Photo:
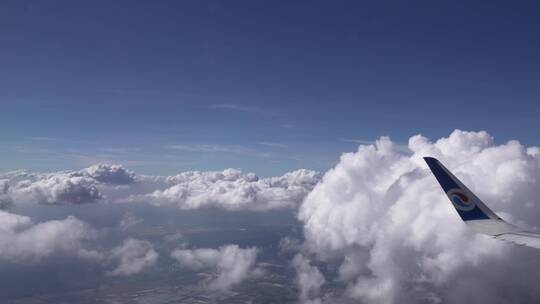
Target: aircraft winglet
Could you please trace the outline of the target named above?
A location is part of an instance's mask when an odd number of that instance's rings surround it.
[[[506,222],[499,217],[490,209],[456,177],[436,159],[432,157],[424,157],[424,159],[451,202],[457,212],[464,222],[477,233],[486,234],[496,239],[511,242],[516,244],[530,247],[540,249],[540,233],[529,232]]]
[[[499,217],[492,211],[463,184],[447,169],[436,159],[431,157],[424,157],[424,159],[439,183],[452,203],[457,212],[464,221],[487,219],[499,219]]]

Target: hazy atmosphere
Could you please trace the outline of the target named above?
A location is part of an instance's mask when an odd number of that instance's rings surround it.
[[[540,141],[538,137],[540,58],[540,5],[532,1],[190,1],[0,1],[0,187],[0,303],[428,303],[530,303],[539,302],[540,251],[475,234],[459,217],[422,157],[436,157],[505,221],[531,231],[540,231]]]

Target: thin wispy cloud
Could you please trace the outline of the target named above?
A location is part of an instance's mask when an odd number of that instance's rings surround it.
[[[264,146],[276,148],[287,148],[288,146],[284,144],[275,142],[271,142],[263,141],[265,142],[260,142],[257,144]]]
[[[188,152],[205,153],[223,153],[234,154],[247,155],[267,158],[273,156],[273,154],[269,152],[261,151],[251,148],[245,146],[237,145],[206,144],[177,144],[165,146],[166,148],[175,150],[180,151]]]
[[[273,116],[277,114],[273,111],[266,109],[258,107],[253,106],[249,106],[234,104],[215,104],[208,106],[209,109],[222,110],[240,112],[250,113],[262,115],[267,116]]]
[[[132,152],[140,151],[140,149],[138,148],[133,148],[115,147],[102,147],[104,148],[99,148],[98,150],[103,152],[117,154],[126,154]]]
[[[367,145],[375,143],[375,141],[374,140],[370,140],[354,139],[341,139],[341,141],[345,142],[361,144],[367,144]]]
[[[81,152],[67,152],[65,153],[58,153],[62,158],[71,160],[80,165],[85,166],[89,166],[93,164],[100,163],[120,163],[124,165],[135,166],[140,165],[145,163],[137,160],[124,159],[122,158],[120,159],[111,155],[96,154],[92,154]]]
[[[30,147],[26,146],[14,146],[13,145],[12,150],[18,153],[31,154],[53,154],[56,152],[52,150],[47,148]]]
[[[52,142],[53,141],[61,141],[61,139],[53,137],[41,136],[37,136],[33,137],[29,137],[28,139],[34,141]]]
[[[83,139],[79,137],[80,138],[68,138],[49,136],[33,136],[29,137],[25,137],[24,139],[28,141],[32,141],[36,143],[41,143],[45,144],[50,143],[56,143],[75,144],[79,144],[77,145],[84,144],[96,144],[96,142],[94,141]]]
[[[353,143],[361,145],[371,145],[376,143],[376,141],[375,140],[355,139],[340,139],[340,141],[344,142]],[[411,152],[407,144],[398,142],[393,142],[393,144],[396,149],[397,150],[401,152],[407,152],[407,153]]]
[[[190,152],[211,153],[244,153],[251,150],[248,148],[241,146],[235,146],[215,144],[179,144],[175,145],[170,145],[166,148],[182,151]]]

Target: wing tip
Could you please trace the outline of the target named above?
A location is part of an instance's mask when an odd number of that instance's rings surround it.
[[[436,158],[428,156],[422,158],[427,162],[425,163],[431,164],[433,164],[439,161]]]

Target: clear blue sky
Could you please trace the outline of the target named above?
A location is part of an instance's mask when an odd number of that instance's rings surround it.
[[[0,170],[23,168],[42,170],[79,168],[98,161],[121,163],[141,173],[166,174],[184,170],[219,170],[232,166],[264,176],[278,174],[301,167],[323,170],[333,165],[341,152],[354,150],[358,145],[350,140],[369,141],[387,134],[400,143],[418,132],[435,139],[457,128],[468,130],[487,130],[500,142],[515,138],[528,145],[540,145],[538,134],[538,117],[540,113],[540,3],[533,1],[375,1],[1,1],[0,11]]]

